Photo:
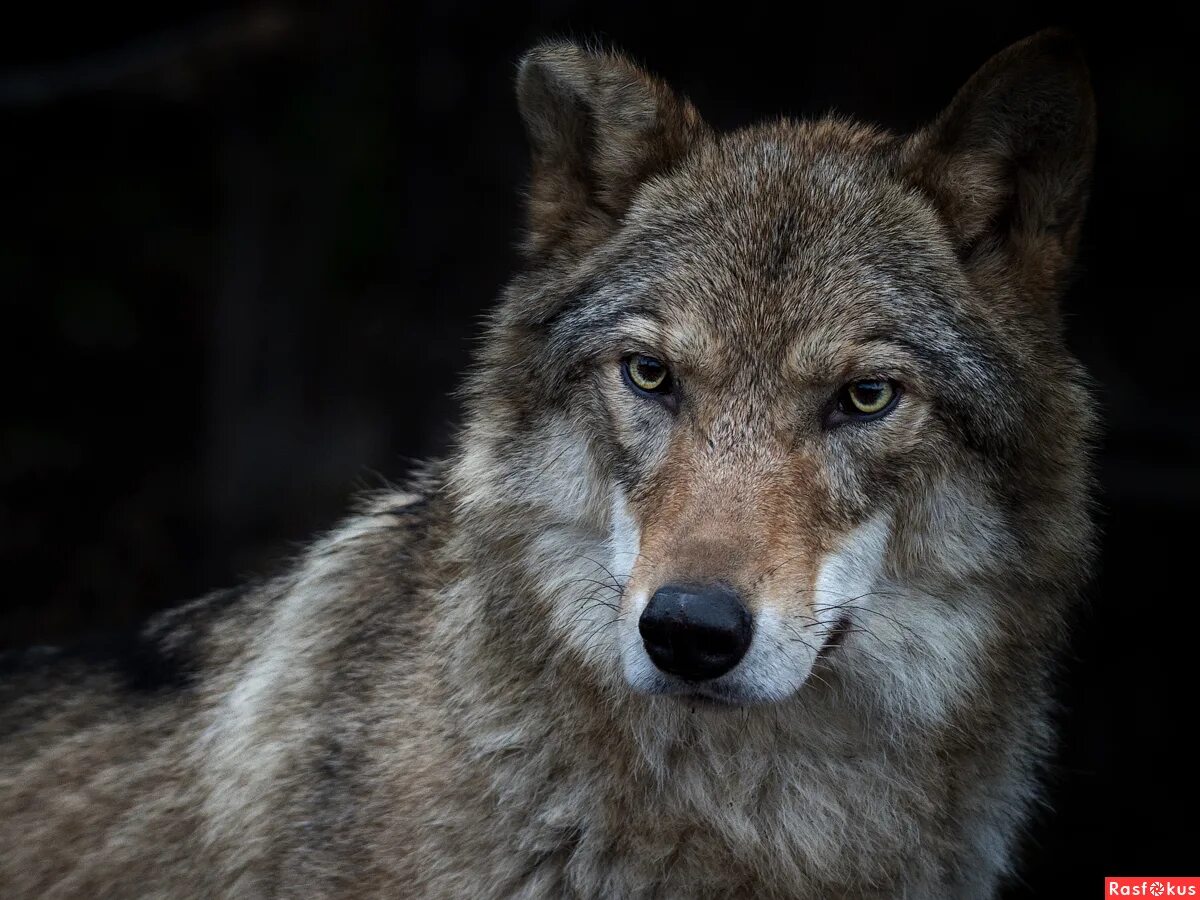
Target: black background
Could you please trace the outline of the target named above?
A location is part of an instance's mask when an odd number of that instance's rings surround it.
[[[429,1],[415,4],[345,3],[326,9],[293,4],[227,7],[181,3],[144,8],[98,5],[89,13],[46,4],[0,27],[0,566],[0,648],[67,640],[134,622],[148,612],[260,571],[337,518],[353,491],[403,476],[409,461],[444,450],[458,411],[453,398],[484,311],[514,267],[526,151],[511,91],[515,60],[538,37],[567,35],[623,47],[687,93],[711,122],[724,128],[783,113],[813,116],[833,109],[907,130],[932,117],[989,54],[1045,25],[1064,24],[1080,35],[1092,63],[1101,121],[1096,176],[1078,280],[1064,302],[1072,345],[1099,381],[1107,429],[1099,460],[1103,489],[1103,561],[1064,670],[1063,749],[1045,814],[1027,847],[1024,881],[1010,896],[1101,896],[1103,874],[1200,874],[1196,721],[1198,603],[1193,585],[1197,445],[1192,145],[1185,138],[1194,100],[1182,16],[1143,4],[1106,14],[1004,4],[947,10],[841,3],[801,6],[551,2],[494,6]]]

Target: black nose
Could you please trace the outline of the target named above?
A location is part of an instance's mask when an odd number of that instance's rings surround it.
[[[723,585],[688,586],[668,585],[657,590],[641,615],[639,629],[648,655],[659,669],[688,680],[698,681],[715,678],[731,670],[744,656],[751,642],[752,633],[750,613],[735,592]]]

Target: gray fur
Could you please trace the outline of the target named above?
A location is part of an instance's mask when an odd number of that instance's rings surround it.
[[[1086,71],[1070,39],[1043,32],[992,59],[929,128],[905,138],[842,120],[781,121],[716,135],[687,101],[622,58],[561,43],[536,47],[522,63],[517,89],[534,156],[525,265],[498,304],[466,393],[467,420],[452,459],[430,466],[402,490],[378,495],[276,579],[163,614],[117,659],[43,652],[15,662],[0,684],[0,893],[7,897],[144,896],[705,897],[990,897],[1016,865],[1015,845],[1039,793],[1039,770],[1053,747],[1048,694],[1054,659],[1091,560],[1089,452],[1095,409],[1084,374],[1064,347],[1056,302],[1077,244],[1095,128]],[[664,680],[643,658],[635,618],[648,590],[679,577],[723,579],[743,591],[758,623],[750,655],[705,694]],[[849,377],[886,374],[905,386],[894,413],[872,423],[827,427],[830,400]],[[632,393],[618,375],[622,355],[653,351],[678,373],[681,400],[673,411]]]

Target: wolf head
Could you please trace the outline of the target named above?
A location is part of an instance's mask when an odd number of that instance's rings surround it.
[[[718,135],[685,98],[620,56],[556,42],[533,49],[519,66],[518,97],[533,153],[525,266],[500,305],[467,392],[469,418],[452,478],[462,529],[477,556],[514,570],[509,597],[494,601],[511,633],[537,636],[531,645],[566,657],[615,691],[685,696],[741,705],[788,700],[817,682],[869,688],[912,711],[933,714],[979,685],[1034,678],[1086,567],[1089,542],[1086,453],[1093,412],[1085,380],[1062,343],[1057,299],[1078,244],[1094,137],[1093,106],[1085,67],[1071,39],[1048,31],[1021,42],[988,61],[930,126],[908,137],[841,120],[779,121]]]

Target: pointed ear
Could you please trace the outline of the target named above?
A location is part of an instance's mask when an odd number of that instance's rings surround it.
[[[520,64],[517,86],[518,101],[532,150],[532,176],[529,200],[527,254],[536,259],[559,253],[576,254],[596,244],[615,229],[639,185],[683,156],[708,130],[691,104],[620,55],[585,50],[568,42],[542,44],[529,52]]]
[[[1074,257],[1085,205],[1095,138],[1094,104],[1088,71],[1077,43],[1069,34],[1051,30],[1038,33],[998,53],[971,78],[935,122],[906,141],[900,158],[906,174],[930,195],[949,228],[957,250],[969,268],[984,277],[1000,277],[1033,298],[1055,298]]]

